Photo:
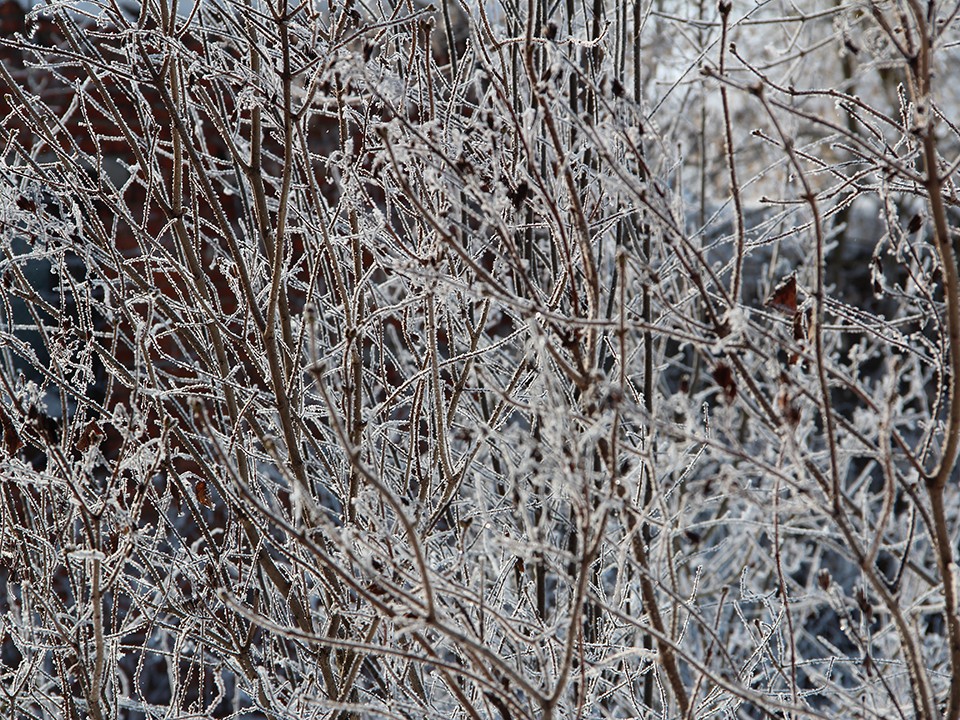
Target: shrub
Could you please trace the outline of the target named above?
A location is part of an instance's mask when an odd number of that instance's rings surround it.
[[[960,430],[960,298],[952,231],[958,144],[949,67],[956,59],[957,12],[939,3],[682,3],[377,4],[228,1],[186,7],[52,4],[32,9],[4,42],[3,103],[0,413],[5,461],[0,487],[3,707],[9,717],[467,718],[960,717],[956,461]]]

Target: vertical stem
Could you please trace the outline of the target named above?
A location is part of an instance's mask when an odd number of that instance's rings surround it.
[[[745,249],[745,233],[743,209],[735,162],[732,123],[726,84],[721,83],[720,88],[725,130],[725,150],[729,176],[730,189],[734,205],[736,232],[736,240],[733,275],[731,283],[731,305],[736,306],[740,300],[742,281],[742,272]],[[720,0],[718,7],[721,15],[722,26],[719,62],[719,74],[724,75],[730,12],[732,8],[732,0]]]
[[[442,0],[442,10],[444,26],[448,48],[451,74],[451,78],[456,78],[458,73],[458,62],[457,51],[449,9],[450,0]],[[429,46],[425,49],[429,58]]]
[[[955,720],[960,716],[960,619],[957,612],[957,569],[954,561],[952,535],[947,523],[945,504],[945,489],[956,465],[960,438],[960,399],[958,395],[958,379],[960,375],[960,281],[942,194],[942,181],[940,177],[933,123],[933,113],[928,111],[928,124],[923,133],[923,148],[927,190],[934,223],[936,245],[944,279],[944,300],[947,312],[950,372],[948,382],[948,414],[939,464],[926,483],[932,511],[938,563],[944,595],[944,610],[948,632],[951,672],[949,705],[945,718]]]
[[[960,621],[957,604],[957,570],[953,553],[953,538],[948,525],[945,504],[945,489],[956,465],[960,440],[960,400],[958,388],[960,381],[960,280],[943,198],[943,184],[938,157],[932,92],[933,64],[933,38],[936,31],[931,2],[928,13],[917,0],[909,0],[908,4],[916,24],[918,46],[914,55],[905,57],[912,79],[911,88],[922,146],[926,189],[935,231],[935,243],[943,276],[947,322],[950,371],[948,377],[948,402],[943,441],[938,466],[926,480],[933,521],[933,530],[944,599],[944,611],[947,627],[951,672],[949,700],[945,718],[955,720],[960,716]]]
[[[651,295],[649,285],[646,280],[643,285],[641,312],[645,327],[643,332],[644,364],[643,394],[647,425],[645,443],[650,450],[646,453],[649,462],[644,471],[642,504],[645,509],[652,501],[655,470],[651,465],[655,460],[656,449],[652,446],[654,404],[653,399],[653,339],[651,329],[652,316]],[[641,40],[640,33],[642,22],[642,0],[633,0],[633,46],[632,50],[633,70],[633,94],[635,102],[640,103],[642,94]],[[649,708],[653,707],[655,690],[653,672],[648,672],[644,679],[643,702]],[[651,252],[651,238],[647,228],[640,226],[639,233],[642,237],[644,262],[649,263]],[[639,543],[647,546],[653,538],[648,522],[644,522],[641,527]],[[649,633],[643,633],[641,641],[646,655],[653,655],[654,637]],[[655,600],[650,589],[642,585],[642,599],[645,607]],[[637,558],[646,570],[646,548]],[[642,138],[639,145],[642,149]]]
[[[94,635],[95,653],[93,670],[88,700],[90,714],[93,720],[103,720],[103,709],[101,705],[105,649],[105,641],[103,628],[102,603],[100,584],[102,568],[100,558],[94,558],[92,562],[91,593],[92,617]]]

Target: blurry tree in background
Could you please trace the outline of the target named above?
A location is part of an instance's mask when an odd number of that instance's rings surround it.
[[[603,718],[960,718],[957,453],[960,440],[960,291],[954,247],[960,143],[956,2],[670,2],[328,2],[206,0],[197,4],[50,3],[30,10],[3,42],[0,177],[0,614],[0,711],[8,718]]]

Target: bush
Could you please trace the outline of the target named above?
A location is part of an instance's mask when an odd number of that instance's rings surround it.
[[[49,4],[17,16],[3,46],[0,418],[5,459],[0,484],[3,710],[8,717],[465,718],[960,717],[956,459],[960,437],[960,294],[954,247],[959,102],[946,79],[957,58],[957,12],[938,3],[708,3],[478,4],[322,4],[228,0],[181,7]]]

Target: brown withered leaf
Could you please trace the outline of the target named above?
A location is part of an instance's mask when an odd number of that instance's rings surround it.
[[[0,427],[2,427],[4,452],[7,457],[12,457],[23,447],[23,443],[16,430],[11,419],[3,408],[0,406]]]
[[[530,188],[526,181],[521,180],[517,185],[515,190],[508,189],[507,195],[515,209],[519,209],[531,194]]]
[[[32,426],[38,433],[41,439],[46,442],[55,444],[59,443],[61,429],[59,420],[55,419],[39,408],[35,405],[30,407],[27,413],[27,418]]]
[[[814,329],[813,320],[813,310],[811,306],[805,309],[797,312],[793,316],[793,335],[794,339],[802,348],[807,340],[813,340]],[[793,366],[799,361],[801,356],[800,353],[790,353],[786,364]]]
[[[386,589],[379,583],[375,581],[368,582],[367,589],[368,594],[375,596],[383,596],[387,594]]]
[[[199,479],[194,486],[195,494],[198,501],[207,508],[213,509],[215,506],[210,493],[206,480]]]
[[[825,567],[819,570],[817,579],[820,587],[825,591],[829,589],[832,581],[830,572]]]
[[[792,275],[777,286],[766,303],[767,306],[785,313],[792,316],[797,312],[797,283],[795,275]]]
[[[733,402],[737,393],[737,388],[733,373],[729,366],[722,362],[719,362],[712,372],[712,377],[717,384],[723,390],[724,396],[728,404]]]
[[[866,621],[868,622],[872,619],[873,611],[873,607],[867,595],[866,591],[862,588],[856,588],[855,596],[858,606]]]
[[[782,389],[777,396],[777,408],[786,424],[793,428],[797,427],[801,419],[801,413],[799,408],[794,404],[792,399],[786,389]]]
[[[36,203],[33,199],[20,195],[16,200],[16,204],[19,209],[36,214],[38,208]]]
[[[807,329],[807,318],[805,313],[795,313],[793,319],[793,336],[795,341],[801,342],[805,341]]]
[[[103,431],[99,425],[95,420],[91,420],[85,427],[81,433],[76,443],[76,447],[80,452],[84,452],[91,447],[99,445],[105,436]]]

